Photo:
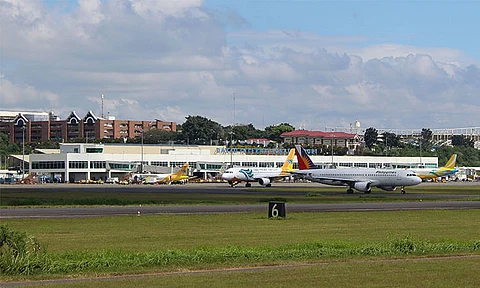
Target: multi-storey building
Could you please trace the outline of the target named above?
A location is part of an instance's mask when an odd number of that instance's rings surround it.
[[[31,118],[22,113],[18,113],[16,117],[12,118],[3,118],[0,122],[0,133],[7,134],[11,143],[32,142],[43,142],[48,140],[59,141],[70,141],[76,139],[86,139],[86,141],[97,139],[121,139],[134,138],[141,135],[144,131],[151,129],[158,129],[175,132],[176,128],[176,122],[166,122],[158,120],[152,121],[117,120],[113,117],[104,118],[98,117],[90,110],[82,119],[73,110],[65,120],[60,120],[55,117],[50,117],[39,119]]]

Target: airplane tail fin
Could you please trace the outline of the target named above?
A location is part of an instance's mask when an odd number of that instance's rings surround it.
[[[308,155],[304,148],[300,145],[295,145],[295,152],[296,154],[299,167],[300,170],[315,169],[319,168],[316,166]]]
[[[174,176],[186,176],[187,174],[187,172],[189,165],[187,161],[180,169],[180,170],[175,173],[174,172]]]
[[[453,154],[445,165],[444,167],[450,169],[454,169],[456,165],[456,162],[457,154]]]
[[[289,153],[282,167],[281,168],[282,173],[284,172],[288,172],[292,170],[293,170],[293,161],[295,154],[295,150],[296,149],[292,148]]]

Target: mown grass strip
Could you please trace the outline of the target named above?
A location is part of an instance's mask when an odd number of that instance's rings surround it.
[[[409,235],[415,238],[433,241],[455,240],[460,241],[480,240],[479,210],[436,210],[412,211],[352,212],[299,213],[289,213],[287,205],[287,219],[275,221],[267,218],[267,210],[263,213],[188,215],[164,215],[84,218],[2,219],[2,223],[16,231],[24,231],[34,236],[52,253],[62,253],[68,251],[90,251],[117,250],[137,252],[173,249],[192,249],[198,247],[215,247],[238,246],[246,247],[269,246],[323,241],[330,242],[342,241],[361,244],[376,243],[388,238],[397,238]]]

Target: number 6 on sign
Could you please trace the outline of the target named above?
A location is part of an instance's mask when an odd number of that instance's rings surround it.
[[[273,205],[271,213],[272,217],[276,217],[274,218],[278,217],[278,209],[276,209],[277,203]]]
[[[268,215],[269,218],[274,218],[281,217],[285,218],[286,217],[285,204],[284,202],[269,202]]]

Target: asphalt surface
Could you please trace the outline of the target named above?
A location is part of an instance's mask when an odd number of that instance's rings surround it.
[[[213,205],[199,206],[195,205],[189,206],[117,206],[97,207],[75,208],[26,208],[2,209],[0,218],[58,218],[81,217],[118,216],[148,215],[169,214],[193,214],[226,213],[268,212],[268,204],[256,204],[252,205]],[[328,212],[351,211],[387,211],[410,210],[441,209],[480,209],[480,201],[440,201],[428,202],[393,202],[371,203],[350,203],[328,204],[285,204],[286,212]]]
[[[117,216],[169,214],[190,214],[267,212],[269,204],[253,204],[251,205],[193,205],[171,206],[110,206],[71,208],[6,208],[0,209],[0,218],[57,218],[80,217]],[[113,194],[139,192],[156,192],[227,194],[244,194],[279,195],[298,194],[298,192],[284,192],[267,190],[263,192],[246,188],[241,186],[233,188],[224,183],[206,184],[166,185],[153,186],[149,185],[108,185],[54,184],[26,186],[22,185],[1,185],[0,191],[11,191],[17,189],[36,191],[42,191],[57,192],[62,191],[70,193],[89,190]],[[344,211],[388,211],[434,209],[480,209],[480,201],[446,201],[452,195],[438,194],[425,194],[413,193],[409,194],[407,189],[407,193],[402,196],[409,200],[408,202],[352,203],[322,204],[286,204],[286,212],[321,212]],[[323,187],[318,183],[275,183],[275,187]],[[441,183],[425,183],[420,185],[473,185],[479,189],[480,196],[480,183]],[[389,196],[400,194],[398,191],[385,193],[378,190],[372,191],[372,195]],[[440,199],[437,201],[421,201],[426,197]],[[462,195],[454,195],[455,199],[462,198]],[[255,183],[252,188],[260,188]],[[465,198],[471,198],[471,195],[465,195]]]

